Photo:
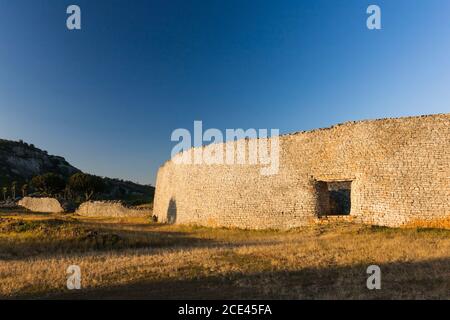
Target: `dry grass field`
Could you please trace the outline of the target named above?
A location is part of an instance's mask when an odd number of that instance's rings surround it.
[[[0,214],[0,298],[103,299],[110,298],[133,299],[261,299],[450,299],[450,230],[412,228],[408,229],[395,229],[347,224],[320,225],[288,231],[252,231],[159,225],[139,218],[123,220],[81,218],[77,216],[4,212]],[[382,272],[382,290],[366,289],[367,267],[373,264],[380,265]],[[69,291],[66,287],[68,265],[79,265],[82,273],[82,290]]]

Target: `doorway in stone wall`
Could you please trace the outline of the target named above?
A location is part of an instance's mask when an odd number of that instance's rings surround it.
[[[317,184],[318,197],[319,205],[319,216],[343,216],[350,215],[351,209],[351,189],[352,181],[319,181]]]

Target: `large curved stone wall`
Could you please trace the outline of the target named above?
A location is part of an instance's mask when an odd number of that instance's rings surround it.
[[[154,213],[160,221],[204,225],[258,229],[267,228],[290,228],[309,224],[318,219],[321,210],[320,181],[351,181],[351,206],[350,219],[359,222],[390,226],[400,226],[425,221],[436,221],[450,218],[450,114],[345,123],[329,128],[280,136],[280,166],[278,174],[270,176],[260,175],[260,165],[198,165],[175,164],[173,160],[166,162],[160,169],[157,177]]]

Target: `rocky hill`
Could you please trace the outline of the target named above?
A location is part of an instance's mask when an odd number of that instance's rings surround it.
[[[55,173],[67,178],[76,173],[82,171],[68,163],[63,157],[50,155],[45,151],[38,148],[31,144],[26,143],[22,141],[12,141],[0,139],[0,187],[9,186],[14,180],[19,185],[27,183],[35,176],[50,172]],[[113,199],[135,201],[139,202],[139,199],[153,199],[154,187],[147,185],[142,185],[127,181],[117,179],[103,178],[107,186],[108,192],[102,196],[108,199]]]
[[[19,183],[23,183],[30,180],[34,176],[49,172],[57,173],[65,177],[68,177],[73,174],[82,171],[72,166],[62,157],[49,155],[46,151],[41,150],[30,144],[25,143],[21,141],[18,142],[0,139],[0,185],[10,184],[13,180]]]

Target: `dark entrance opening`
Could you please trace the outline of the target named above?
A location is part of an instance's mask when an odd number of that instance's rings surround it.
[[[351,185],[352,181],[318,181],[319,205],[320,209],[319,216],[330,216],[349,215],[351,211]]]

